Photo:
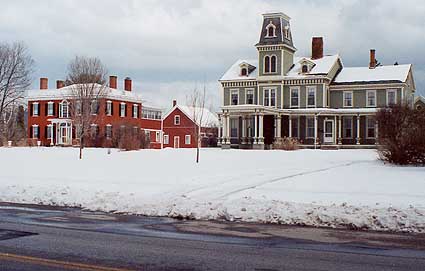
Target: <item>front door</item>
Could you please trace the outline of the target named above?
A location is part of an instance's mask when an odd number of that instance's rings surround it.
[[[68,144],[68,128],[66,126],[62,126],[60,127],[61,143],[64,144]]]
[[[324,143],[331,144],[329,143],[334,143],[334,121],[332,120],[325,120],[324,123]]]
[[[179,147],[179,136],[174,136],[174,148],[178,149]]]

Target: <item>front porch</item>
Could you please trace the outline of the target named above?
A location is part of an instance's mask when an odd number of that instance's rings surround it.
[[[279,110],[275,108],[244,107],[224,110],[220,117],[220,123],[218,143],[223,149],[235,148],[244,149],[273,149],[273,145],[285,138],[293,138],[297,140],[301,148],[321,148],[325,149],[356,148],[376,148],[378,132],[378,126],[374,118],[375,110],[365,109],[337,109],[317,108],[307,109]]]
[[[57,118],[59,119],[50,119],[48,120],[52,123],[47,126],[47,139],[50,140],[50,145],[53,146],[68,146],[72,145],[73,137],[73,128],[72,121],[69,119]]]

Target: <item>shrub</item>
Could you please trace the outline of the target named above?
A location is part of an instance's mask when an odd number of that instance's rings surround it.
[[[129,123],[123,123],[116,126],[112,133],[112,139],[107,139],[111,146],[126,151],[137,150],[148,147],[146,136],[144,132],[140,130],[140,127],[133,125]]]
[[[298,139],[285,137],[280,140],[274,143],[273,146],[274,149],[285,150],[290,151],[299,149],[299,144]]]
[[[376,118],[378,122],[378,152],[381,160],[400,165],[425,165],[425,109],[413,109],[407,105],[397,105],[389,108],[381,109],[377,114]]]

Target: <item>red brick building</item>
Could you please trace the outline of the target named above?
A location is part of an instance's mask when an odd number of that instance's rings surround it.
[[[216,115],[207,109],[180,105],[178,105],[176,101],[173,101],[173,106],[163,118],[163,147],[182,148],[197,148],[196,130],[200,129],[202,147],[209,147],[216,146],[217,142],[218,124],[218,119]]]
[[[96,145],[101,146],[105,140],[111,138],[114,130],[119,126],[124,124],[133,126],[139,133],[144,133],[150,148],[161,148],[161,110],[153,107],[144,106],[140,96],[132,91],[132,82],[130,78],[124,79],[124,90],[117,89],[117,76],[110,76],[109,86],[105,90],[105,95],[99,102],[98,108],[95,114],[98,115],[96,123],[92,123],[94,134],[99,140]],[[64,81],[57,81],[55,89],[48,89],[48,78],[40,78],[40,89],[28,91],[28,137],[31,142],[45,146],[59,145],[63,146],[76,144],[75,135],[75,127],[70,116],[70,98],[72,95],[72,86],[65,86]]]

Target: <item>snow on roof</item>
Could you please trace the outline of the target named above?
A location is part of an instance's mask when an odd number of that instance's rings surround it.
[[[337,76],[334,82],[338,84],[345,83],[373,82],[388,81],[393,81],[406,82],[411,67],[410,63],[406,65],[378,66],[374,69],[369,69],[369,67],[353,67],[343,68],[341,72]]]
[[[287,77],[305,77],[311,75],[328,74],[331,70],[339,58],[340,58],[338,54],[334,55],[329,55],[319,59],[313,59],[310,57],[295,57],[294,60],[294,65],[290,70],[287,75]],[[300,74],[302,67],[301,67],[303,60],[305,60],[314,64],[313,68],[311,70],[308,74]]]
[[[179,109],[188,117],[193,121],[196,119],[196,122],[199,126],[199,120],[202,116],[202,122],[200,126],[203,127],[215,127],[219,126],[219,122],[218,117],[217,115],[206,108],[188,106],[182,105],[178,105],[178,104],[172,108],[164,115],[163,119],[165,119],[172,112],[177,108]]]
[[[242,76],[241,73],[241,69],[240,64],[244,63],[248,64],[254,67],[258,67],[258,60],[250,59],[252,60],[242,60],[240,59],[233,64],[228,71],[224,74],[220,80],[220,81],[233,80],[243,80],[256,79],[258,74],[258,68],[256,68],[246,76]]]
[[[76,85],[72,85],[57,89],[49,89],[39,90],[41,89],[29,90],[27,92],[27,100],[41,100],[62,99],[72,97],[75,90]],[[128,91],[116,89],[105,87],[105,94],[106,98],[133,102],[137,102],[141,103],[143,101],[140,95],[132,91]],[[101,88],[102,85],[96,84],[97,91]]]

